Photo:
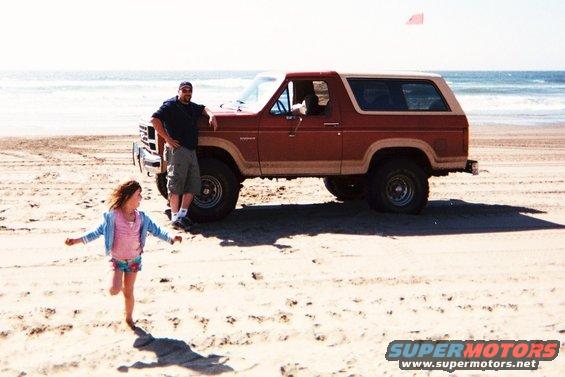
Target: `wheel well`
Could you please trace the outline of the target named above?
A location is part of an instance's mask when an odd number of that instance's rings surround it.
[[[219,160],[223,162],[232,169],[240,181],[244,178],[243,177],[238,167],[230,153],[223,149],[218,147],[198,147],[197,154],[198,158],[214,158]]]
[[[432,171],[429,159],[425,153],[420,149],[409,147],[396,147],[394,148],[385,148],[377,151],[372,157],[369,169],[369,171],[388,161],[402,158],[411,160],[424,169],[424,170],[429,176]]]

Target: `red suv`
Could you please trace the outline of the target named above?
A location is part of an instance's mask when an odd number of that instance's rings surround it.
[[[268,72],[259,74],[236,100],[224,104],[215,111],[219,126],[215,133],[201,120],[198,153],[202,180],[202,192],[196,196],[190,209],[191,217],[198,222],[213,221],[223,218],[235,208],[242,181],[248,178],[321,177],[329,191],[341,200],[366,198],[371,208],[380,211],[411,214],[419,213],[426,205],[429,191],[428,178],[455,172],[478,173],[478,163],[468,159],[468,120],[444,79],[440,75],[419,73],[344,73],[328,72]],[[134,162],[142,169],[156,174],[157,188],[167,198],[166,179],[166,164],[163,160],[163,141],[149,123],[140,125],[141,142],[133,145]]]

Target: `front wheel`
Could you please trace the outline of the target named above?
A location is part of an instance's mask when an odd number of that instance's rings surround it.
[[[429,186],[427,176],[423,169],[412,161],[403,159],[387,161],[382,165],[377,167],[369,174],[368,191],[367,199],[371,208],[378,211],[406,214],[419,214],[427,204],[429,192]]]
[[[221,161],[214,159],[204,158],[199,160],[200,173],[202,186],[200,194],[196,194],[188,212],[188,216],[193,220],[200,223],[209,222],[220,220],[227,216],[235,208],[239,195],[240,184],[233,170]],[[156,181],[159,192],[166,198],[168,198],[167,183],[166,173],[157,174]]]

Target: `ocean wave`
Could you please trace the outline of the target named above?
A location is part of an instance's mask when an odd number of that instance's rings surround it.
[[[169,92],[171,96],[175,94],[178,87],[179,81],[74,81],[65,80],[57,81],[24,81],[18,80],[0,79],[0,93],[28,93],[32,91],[36,93],[65,93],[76,95],[83,94],[87,96],[94,93],[101,95],[107,95],[112,93],[129,93],[135,95],[141,92]],[[211,79],[209,80],[196,80],[192,81],[196,93],[199,89],[208,91],[215,90],[222,93],[222,90],[241,92],[253,80],[243,79]]]
[[[458,95],[457,97],[463,108],[466,112],[480,113],[503,112],[535,112],[537,113],[546,111],[555,112],[561,112],[565,113],[565,96],[553,97],[514,96],[478,95]]]
[[[199,80],[195,80],[192,82],[196,89],[198,87],[219,88],[239,88],[244,89],[247,85],[253,81],[252,79],[234,78],[229,78],[225,79],[217,79]]]

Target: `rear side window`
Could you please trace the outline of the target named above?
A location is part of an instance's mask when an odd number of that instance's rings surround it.
[[[431,111],[446,111],[447,107],[443,99],[435,87],[435,86],[427,82],[419,82],[415,83],[402,83],[401,85],[408,109],[408,110]]]
[[[348,80],[358,105],[361,109],[367,111],[449,111],[445,101],[437,89],[431,82],[423,80],[372,79],[352,78]]]

